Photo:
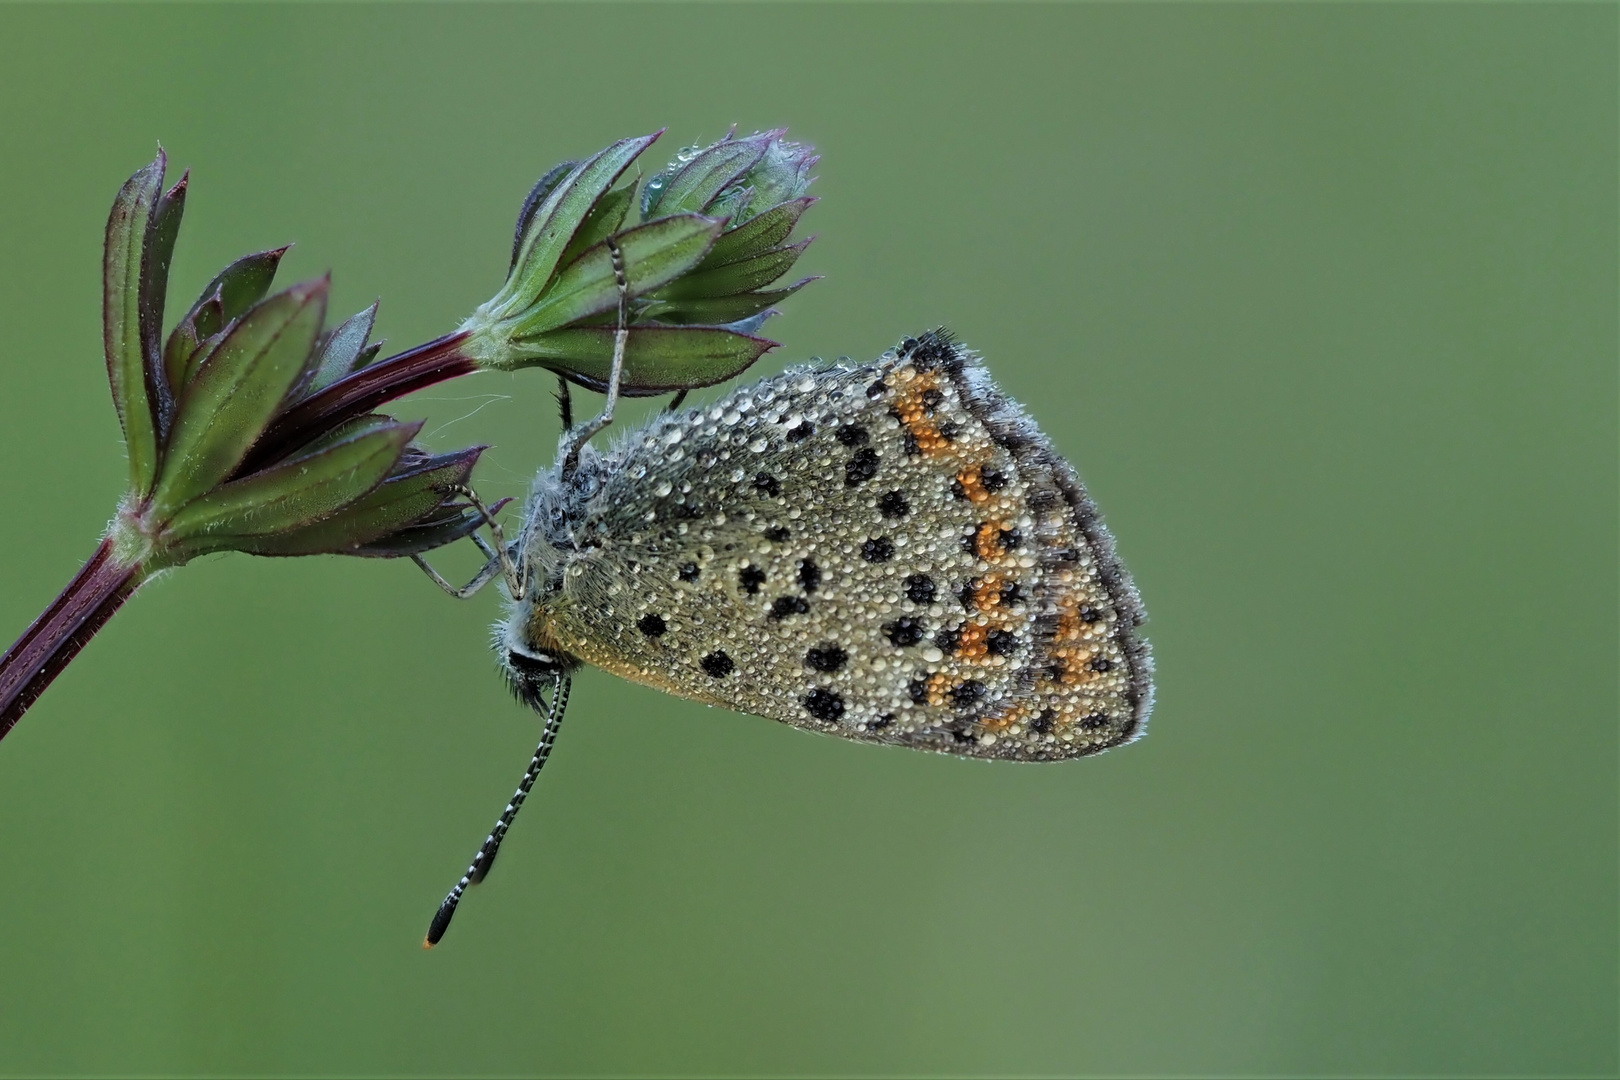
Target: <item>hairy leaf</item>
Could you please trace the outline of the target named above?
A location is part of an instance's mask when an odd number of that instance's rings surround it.
[[[720,232],[721,223],[702,217],[685,214],[658,220],[623,232],[616,239],[622,255],[628,290],[632,297],[661,287],[699,263]],[[513,329],[512,336],[518,339],[560,327],[585,317],[614,308],[619,300],[609,247],[605,241],[589,249],[559,274],[544,296]]]
[[[280,261],[288,249],[283,247],[246,256],[229,265],[205,287],[197,301],[171,333],[164,351],[164,365],[170,385],[178,398],[187,379],[187,359],[191,358],[199,342],[218,334],[265,296],[271,287]],[[189,364],[190,372],[195,372],[196,360]]]
[[[133,175],[123,186],[114,201],[106,229],[103,271],[103,320],[104,348],[112,393],[125,436],[132,487],[142,497],[151,490],[156,475],[159,450],[155,417],[148,394],[141,328],[141,275],[151,215],[160,195],[167,156],[160,150],[153,162]]]
[[[655,302],[642,312],[642,318],[672,325],[726,326],[757,315],[784,300],[817,277],[807,277],[785,289],[667,302]]]
[[[521,206],[515,229],[509,272],[515,267],[527,232],[535,213],[561,180],[581,164],[577,161],[564,161],[553,167],[534,184]]]
[[[704,212],[710,202],[728,185],[739,179],[764,156],[767,140],[758,135],[743,139],[721,141],[703,150],[666,181],[650,211],[659,215],[687,212]]]
[[[495,310],[503,315],[527,306],[545,289],[566,249],[591,209],[636,157],[657,138],[659,133],[648,136],[622,140],[601,151],[561,179],[531,214],[517,257],[505,285],[492,303]]]
[[[360,434],[320,450],[226,484],[185,505],[169,523],[168,532],[182,545],[188,537],[240,537],[283,532],[323,520],[369,493],[383,481],[423,422],[392,424]]]
[[[378,305],[375,301],[371,306],[346,320],[325,339],[307,393],[321,389],[348,374],[357,366],[375,322]]]
[[[260,555],[295,555],[320,553],[401,556],[425,551],[463,537],[482,524],[482,516],[470,507],[441,506],[456,486],[466,483],[483,447],[473,447],[455,454],[431,458],[409,471],[395,473],[375,489],[327,520],[286,533],[250,539],[241,549]],[[388,550],[356,550],[381,542]],[[470,521],[470,528],[459,528]]]
[[[140,332],[146,390],[153,409],[160,447],[172,420],[174,409],[174,396],[162,363],[160,342],[170,266],[183,214],[189,176],[187,172],[170,190],[159,197],[148,221],[146,246],[143,252],[140,289]]]
[[[806,197],[776,206],[723,233],[699,266],[704,270],[733,263],[765,252],[776,247],[786,241],[804,211],[817,200],[813,197]]]
[[[674,281],[654,294],[654,299],[670,301],[729,295],[750,291],[775,281],[791,267],[812,240],[807,239],[789,247],[778,248],[712,269],[696,271]]]
[[[324,317],[328,285],[324,280],[297,285],[264,301],[240,319],[200,365],[181,399],[168,454],[152,500],[155,513],[163,517],[219,484],[233,472],[284,401],[308,371],[314,344]]]
[[[768,350],[777,346],[777,342],[717,328],[657,327],[636,326],[628,336],[621,390],[626,396],[644,396],[711,385],[726,380],[746,369]],[[605,390],[612,359],[615,331],[614,327],[580,327],[557,330],[526,341],[520,346],[526,357],[511,366],[543,366],[593,390]]]
[[[580,254],[616,233],[622,226],[634,196],[634,186],[613,189],[602,196],[587,216],[559,261],[559,265],[566,268],[578,258]]]

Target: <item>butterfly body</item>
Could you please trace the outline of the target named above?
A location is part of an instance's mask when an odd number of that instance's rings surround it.
[[[706,405],[660,415],[599,453],[586,446],[575,469],[554,468],[538,478],[515,549],[524,588],[496,632],[508,677],[520,691],[535,675],[584,662],[671,693],[840,737],[975,757],[1028,761],[1059,760],[1095,753],[1140,736],[1152,704],[1151,656],[1137,629],[1145,615],[1108,535],[1073,470],[1019,406],[999,392],[976,355],[930,333],[869,364],[791,370]]]

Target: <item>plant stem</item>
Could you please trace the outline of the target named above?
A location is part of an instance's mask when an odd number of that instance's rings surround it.
[[[68,585],[0,659],[0,738],[4,737],[44,690],[134,592],[145,576],[140,565],[125,566],[113,557],[113,539],[107,538]]]

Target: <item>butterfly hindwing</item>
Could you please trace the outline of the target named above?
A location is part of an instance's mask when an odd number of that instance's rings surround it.
[[[997,391],[978,358],[939,335],[926,335],[869,365],[788,371],[708,405],[661,415],[602,455],[587,454],[570,484],[543,475],[532,507],[524,551],[537,586],[513,615],[533,642],[673,693],[832,735],[980,757],[1051,761],[1095,752],[1139,735],[1151,704],[1151,658],[1135,630],[1143,617],[1135,593],[1078,478],[1021,409]]]

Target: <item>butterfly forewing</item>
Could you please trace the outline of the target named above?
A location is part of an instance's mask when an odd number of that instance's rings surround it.
[[[1151,704],[1150,659],[1136,628],[1143,618],[1136,594],[1074,472],[1020,409],[996,390],[978,359],[939,335],[928,335],[867,366],[789,371],[708,405],[660,416],[605,454],[587,456],[573,486],[542,477],[524,545],[535,586],[512,624],[535,646],[562,650],[628,678],[683,696],[849,738],[982,757],[1048,761],[1096,752],[1139,735]]]

